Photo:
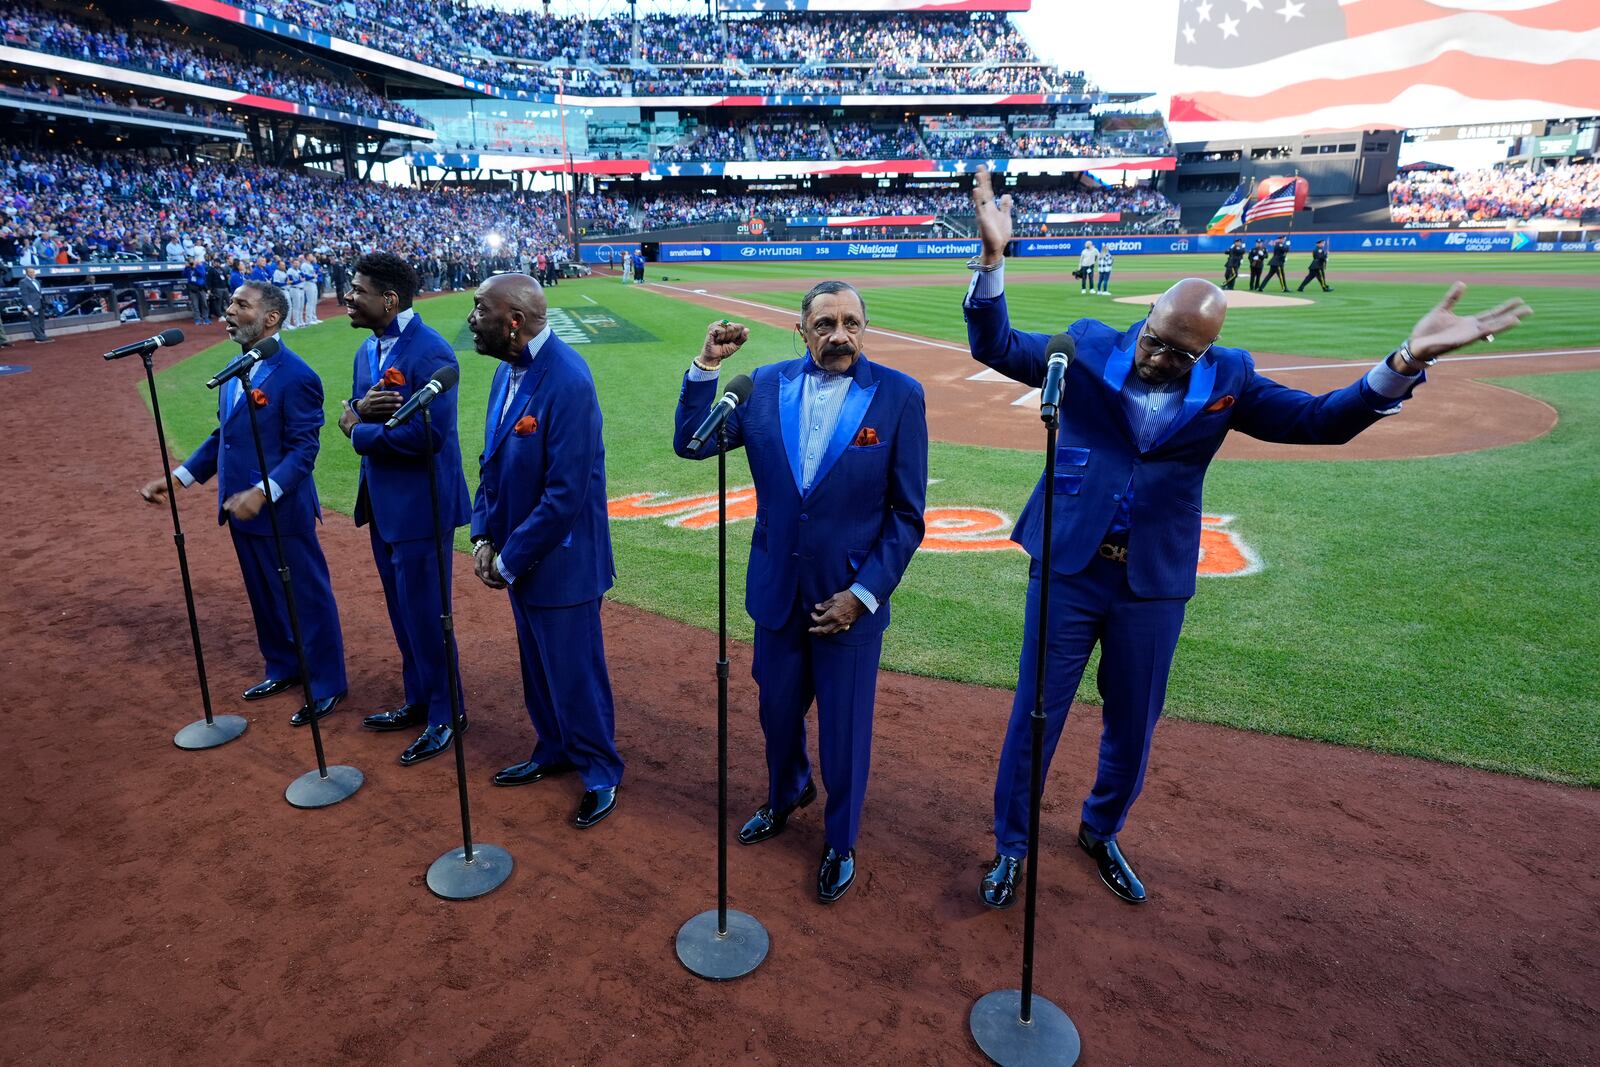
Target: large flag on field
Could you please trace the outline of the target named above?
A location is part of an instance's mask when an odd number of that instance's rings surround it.
[[[1600,113],[1600,4],[1592,0],[1179,0],[1170,123],[1175,141],[1311,132],[1510,121]]]
[[[1248,198],[1249,180],[1243,180],[1218,210],[1207,226],[1206,233],[1210,235],[1222,235],[1244,226],[1244,215]],[[1291,183],[1291,211],[1293,202],[1293,187]]]
[[[1292,216],[1296,209],[1296,182],[1290,182],[1267,196],[1256,201],[1247,211],[1246,221],[1252,224],[1265,218]]]

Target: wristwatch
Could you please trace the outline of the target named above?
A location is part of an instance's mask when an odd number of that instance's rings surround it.
[[[1403,363],[1421,368],[1434,366],[1438,362],[1438,357],[1426,358],[1416,357],[1412,351],[1408,337],[1396,351]]]

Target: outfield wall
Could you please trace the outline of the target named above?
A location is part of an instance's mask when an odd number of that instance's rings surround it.
[[[1600,252],[1600,241],[1557,242],[1540,240],[1528,232],[1507,230],[1432,230],[1424,231],[1353,231],[1289,233],[1259,232],[1218,235],[1174,235],[1086,236],[1051,238],[1017,238],[1012,253],[1019,257],[1077,257],[1088,240],[1119,255],[1225,252],[1236,238],[1273,240],[1281,236],[1288,236],[1292,252],[1309,252],[1318,240],[1327,240],[1330,252],[1591,252]],[[801,242],[662,242],[659,247],[659,263],[900,260],[909,259],[967,259],[979,253],[980,241],[973,239],[899,239]],[[638,250],[637,242],[585,243],[581,248],[582,262],[607,265],[624,252]]]

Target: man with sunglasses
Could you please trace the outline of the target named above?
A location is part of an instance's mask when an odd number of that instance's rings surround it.
[[[1280,385],[1257,373],[1248,351],[1219,345],[1227,298],[1213,283],[1190,277],[1172,286],[1141,320],[1124,331],[1088,318],[1067,330],[1077,347],[1063,386],[1050,575],[1041,574],[1043,484],[1036,487],[1011,536],[1032,558],[1019,681],[1000,760],[995,796],[996,855],[979,887],[984,904],[1000,909],[1014,904],[1030,809],[1030,716],[1035,700],[1035,664],[1040,636],[1047,641],[1045,768],[1049,763],[1090,653],[1099,643],[1103,727],[1096,780],[1083,808],[1077,842],[1094,860],[1104,883],[1121,900],[1140,904],[1147,895],[1116,839],[1142,786],[1153,730],[1164,703],[1167,679],[1199,559],[1202,485],[1208,465],[1231,428],[1268,441],[1305,444],[1341,444],[1401,406],[1439,356],[1513,326],[1531,310],[1518,298],[1472,317],[1451,311],[1466,287],[1458,282],[1393,353],[1345,388],[1318,397]],[[996,201],[987,171],[980,168],[973,195],[983,245],[964,307],[973,358],[1024,384],[1038,387],[1046,376],[1048,336],[1012,330],[1003,293],[1003,253],[1012,231],[1010,196]],[[1039,635],[1035,608],[1044,580],[1050,582],[1049,632]]]

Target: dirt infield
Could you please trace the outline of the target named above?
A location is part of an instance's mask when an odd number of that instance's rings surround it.
[[[801,813],[781,839],[731,856],[733,902],[769,926],[774,951],[757,975],[720,987],[689,977],[671,952],[677,925],[714,902],[712,637],[615,604],[604,616],[627,776],[616,816],[585,834],[566,826],[578,794],[570,779],[507,791],[486,787],[492,770],[525,757],[530,746],[507,602],[457,571],[463,667],[473,721],[468,754],[478,839],[508,846],[518,867],[506,886],[477,902],[443,904],[423,888],[426,864],[459,840],[450,760],[402,770],[394,762],[406,739],[360,731],[357,714],[398,701],[397,661],[363,532],[331,513],[323,534],[344,621],[354,699],[326,723],[330,756],[366,772],[366,786],[344,805],[314,813],[288,808],[281,790],[312,763],[309,736],[286,725],[293,698],[245,706],[236,697],[259,671],[239,576],[205,488],[181,496],[217,710],[249,716],[250,732],[221,750],[179,752],[169,737],[199,713],[167,516],[134,496],[157,457],[134,362],[104,366],[97,353],[146,332],[125,328],[19,353],[35,371],[0,379],[0,529],[7,563],[0,607],[9,804],[3,805],[5,964],[0,980],[0,1060],[10,1064],[977,1064],[965,1017],[976,995],[1015,983],[1022,913],[982,910],[974,887],[989,853],[989,794],[1009,693],[896,675],[881,678],[874,777],[860,844],[861,878],[841,904],[823,909],[810,889],[821,844],[819,808]],[[1137,910],[1114,901],[1070,842],[1091,765],[1095,715],[1079,712],[1069,727],[1046,807],[1037,982],[1081,1027],[1085,1065],[1568,1064],[1600,1059],[1600,860],[1595,847],[1600,794],[1424,762],[1174,721],[1163,726],[1144,797],[1123,840],[1154,896]],[[734,648],[732,797],[741,817],[764,791],[748,648]]]
[[[1538,399],[1473,380],[1477,378],[1600,368],[1600,347],[1577,352],[1553,354],[1492,353],[1490,357],[1447,357],[1403,415],[1379,424],[1343,446],[1311,448],[1266,443],[1238,434],[1229,435],[1219,455],[1224,459],[1351,460],[1410,458],[1459,453],[1519,443],[1545,434],[1556,424],[1556,411]],[[1032,449],[1041,445],[1035,392],[975,363],[965,346],[891,330],[872,329],[866,349],[872,358],[916,376],[927,392],[930,435],[935,439],[962,444]],[[656,282],[653,289],[739,319],[789,329],[796,314],[780,306],[731,295],[757,288],[750,282],[686,285]],[[1256,352],[1258,367],[1293,387],[1320,392],[1348,385],[1363,369],[1350,362]],[[1086,300],[1084,314],[1093,314],[1107,302]],[[959,299],[960,290],[952,287],[952,300]]]

